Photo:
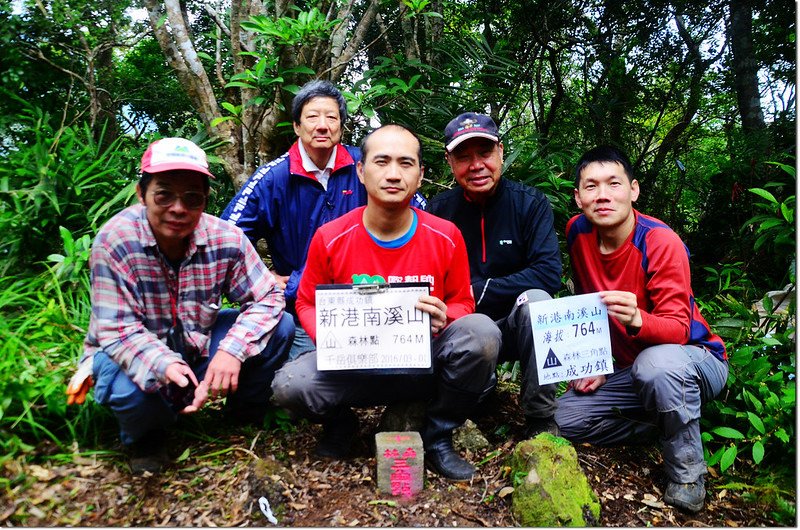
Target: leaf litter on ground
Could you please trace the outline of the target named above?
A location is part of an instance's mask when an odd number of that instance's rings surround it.
[[[322,461],[312,455],[321,428],[305,422],[265,431],[251,427],[232,429],[221,421],[220,411],[208,411],[187,429],[203,428],[203,432],[175,433],[171,440],[175,461],[162,475],[130,476],[123,452],[112,431],[100,441],[103,447],[88,447],[71,458],[40,458],[4,460],[0,477],[6,485],[0,504],[0,524],[21,526],[266,526],[269,522],[260,509],[259,499],[264,496],[280,526],[476,527],[517,526],[511,513],[513,485],[504,463],[518,441],[523,440],[524,424],[513,392],[496,400],[493,410],[473,420],[490,441],[490,447],[470,455],[472,461],[481,465],[473,481],[453,484],[427,471],[425,489],[412,499],[394,498],[377,490],[376,461],[367,442],[351,461]],[[606,448],[576,445],[579,461],[601,503],[600,525],[629,527],[652,526],[775,526],[767,507],[751,501],[739,491],[721,489],[708,496],[705,510],[691,515],[664,504],[662,495],[666,482],[659,449],[653,446]],[[362,421],[361,440],[372,440],[383,408],[358,409]],[[709,473],[707,487],[711,492],[722,478]],[[38,454],[53,454],[53,448],[36,447]]]

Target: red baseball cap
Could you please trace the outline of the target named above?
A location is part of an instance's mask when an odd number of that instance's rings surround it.
[[[207,157],[204,151],[194,143],[189,140],[173,137],[158,140],[150,144],[143,155],[141,161],[141,173],[157,173],[174,170],[185,170],[194,171],[215,178],[209,171]]]

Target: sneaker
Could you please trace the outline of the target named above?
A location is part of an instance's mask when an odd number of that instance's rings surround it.
[[[320,440],[314,450],[314,454],[319,457],[341,460],[351,456],[353,442],[359,430],[359,422],[358,418],[352,410],[349,408],[335,416],[325,420],[323,424],[323,432]]]
[[[704,483],[704,477],[700,476],[694,483],[677,483],[670,481],[666,489],[664,496],[664,501],[669,504],[678,508],[694,513],[698,512],[703,508],[706,494]]]
[[[155,474],[160,472],[169,462],[165,440],[166,436],[164,430],[154,430],[147,433],[137,441],[130,445],[130,469],[133,474],[141,474],[145,472],[149,472]]]
[[[530,418],[526,419],[526,426],[525,435],[527,439],[533,438],[539,434],[545,432],[547,432],[555,436],[559,436],[560,434],[559,428],[553,416],[542,418]]]

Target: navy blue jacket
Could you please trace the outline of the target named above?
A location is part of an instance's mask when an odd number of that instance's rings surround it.
[[[469,200],[459,186],[438,195],[429,201],[428,211],[453,222],[462,232],[468,251],[473,292],[476,302],[476,311],[497,320],[508,316],[520,294],[529,289],[541,289],[553,295],[561,288],[561,256],[555,231],[552,207],[542,192],[527,185],[501,178],[495,194],[482,206]]]
[[[313,235],[320,226],[350,211],[367,203],[367,192],[357,177],[356,164],[362,157],[359,148],[339,144],[335,162],[325,190],[316,177],[304,170],[298,144],[296,141],[286,154],[257,169],[227,206],[220,217],[239,226],[254,246],[260,238],[264,238],[268,246],[274,270],[278,275],[290,277],[284,294],[287,300],[287,308],[292,312],[301,276],[306,263],[308,248]],[[418,193],[411,204],[424,209],[425,201]]]
[[[326,191],[316,177],[304,171],[297,141],[287,153],[267,164],[259,167],[243,186],[222,213],[221,218],[232,222],[241,228],[254,246],[259,238],[264,238],[267,243],[275,272],[283,276],[290,276],[285,293],[286,299],[294,299],[306,261],[308,247],[317,227],[367,203],[367,194],[357,177],[356,164],[361,158],[360,149],[340,144]]]

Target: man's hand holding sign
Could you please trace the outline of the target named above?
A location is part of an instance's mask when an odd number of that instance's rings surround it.
[[[606,307],[609,317],[615,318],[629,330],[633,334],[641,328],[642,321],[640,312],[638,308],[636,294],[624,291],[603,291],[598,293],[602,302]],[[590,393],[595,391],[607,381],[605,375],[599,375],[576,379],[571,381],[569,387],[580,393]]]
[[[575,390],[589,392],[597,389],[604,381],[604,374],[613,372],[613,360],[611,355],[610,334],[608,322],[608,310],[600,293],[596,293],[530,303],[530,311],[537,365],[541,379],[540,384],[569,381]]]
[[[321,457],[344,458],[350,455],[351,444],[358,431],[358,419],[351,407],[383,405],[411,400],[427,400],[425,424],[421,433],[427,465],[442,476],[455,480],[470,480],[476,469],[457,454],[452,445],[452,432],[495,385],[494,375],[501,333],[490,317],[474,313],[475,303],[470,290],[470,271],[463,237],[454,224],[408,206],[422,179],[421,146],[415,135],[403,127],[389,124],[369,134],[362,145],[363,158],[356,170],[368,194],[368,206],[354,210],[318,229],[311,242],[298,294],[297,309],[302,326],[314,340],[318,350],[305,353],[278,371],[272,386],[278,403],[298,415],[323,424],[323,434],[315,452]],[[428,368],[409,374],[403,367],[414,366],[421,357],[407,353],[423,347]],[[343,366],[324,371],[323,363],[344,358]],[[324,349],[339,346],[339,354],[332,356]],[[328,299],[332,287],[340,292]],[[374,370],[393,365],[396,369]],[[368,373],[353,368],[370,369]]]

